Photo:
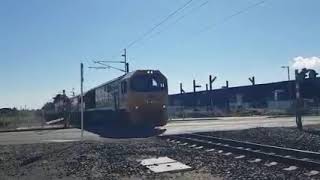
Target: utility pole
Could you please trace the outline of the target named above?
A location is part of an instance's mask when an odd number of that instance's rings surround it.
[[[249,80],[252,84],[253,85],[255,85],[255,77],[253,76],[248,78]]]
[[[195,93],[196,92],[196,88],[200,88],[201,86],[202,85],[197,85],[195,80],[193,80],[193,92]]]
[[[290,67],[288,66],[281,66],[281,68],[287,69],[288,82],[289,80],[290,82]]]
[[[80,87],[81,89],[81,97],[80,101],[82,102],[80,104],[81,108],[80,106],[81,114],[81,140],[83,140],[83,127],[84,123],[83,125],[84,121],[83,123],[84,119],[84,108],[83,93],[83,84],[84,80],[83,75],[84,77],[83,68],[83,64],[82,62],[80,66],[81,70],[81,77],[80,82],[81,80],[80,84],[81,83]]]
[[[196,109],[197,102],[196,89],[196,88],[200,88],[201,86],[202,85],[197,85],[196,82],[196,80],[193,80],[193,89],[194,103],[194,109]]]
[[[185,92],[183,89],[183,85],[184,84],[180,83],[180,94],[186,93]]]
[[[303,126],[302,128],[302,122],[301,105],[302,105],[301,102],[300,85],[301,81],[302,82],[304,78],[303,76],[305,76],[297,71],[299,70],[295,70],[296,86],[295,85],[296,89],[296,123],[299,130],[302,130]]]
[[[124,57],[124,60],[122,61],[92,61],[96,64],[99,64],[100,66],[93,67],[89,67],[89,68],[98,69],[111,69],[109,68],[113,69],[123,72],[126,74],[129,72],[129,63],[127,61],[127,54],[126,49],[124,49],[124,53],[120,56]],[[124,69],[115,67],[108,64],[106,63],[119,63],[124,64]]]
[[[213,108],[213,104],[212,91],[213,87],[212,86],[213,82],[218,78],[216,76],[212,77],[212,75],[209,75],[209,88],[206,88],[210,90],[209,94],[210,92],[209,98],[210,96],[210,109],[212,112]]]
[[[317,78],[318,73],[314,70],[313,69],[309,69],[303,68],[299,73],[299,70],[295,70],[295,75],[296,93],[296,123],[299,130],[302,130],[303,128],[302,119],[302,115],[304,106],[304,102],[301,89],[302,89],[304,85],[304,82],[308,76],[309,79],[312,79]]]
[[[226,85],[224,86],[221,87],[223,88],[229,88],[229,82],[230,81],[226,80]]]
[[[211,92],[212,88],[212,85],[214,81],[215,81],[217,77],[215,76],[216,77],[212,77],[212,75],[209,75],[209,88]]]
[[[125,72],[128,73],[129,71],[129,63],[127,63],[127,56],[126,47],[124,50],[124,54],[122,55],[124,58]]]

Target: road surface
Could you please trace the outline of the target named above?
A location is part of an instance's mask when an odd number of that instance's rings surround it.
[[[294,117],[285,117],[271,118],[264,116],[258,117],[235,117],[213,118],[191,119],[178,119],[170,121],[163,129],[167,129],[164,133],[165,135],[170,134],[191,133],[195,132],[216,131],[233,130],[237,130],[260,127],[292,127],[296,126]],[[48,130],[31,131],[19,132],[12,132],[0,133],[0,145],[11,144],[19,144],[42,143],[56,142],[81,141],[80,133],[81,134],[79,129],[72,129]],[[101,135],[90,132],[85,131],[83,140],[97,140],[104,141],[109,138],[100,137]],[[310,116],[308,117],[304,117],[303,120],[304,125],[313,125],[320,124],[320,116]]]
[[[295,117],[280,117],[274,118],[266,116],[255,116],[253,117],[234,117],[212,118],[200,118],[188,119],[182,120],[184,119],[179,119],[172,121],[165,126],[167,130],[164,134],[172,134],[189,133],[211,131],[239,130],[260,127],[292,127],[296,126]],[[309,125],[320,124],[320,116],[307,116],[303,118],[303,125]]]

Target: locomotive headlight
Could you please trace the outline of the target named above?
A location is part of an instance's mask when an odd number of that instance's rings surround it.
[[[139,106],[135,106],[136,111],[138,108],[139,110]]]
[[[165,109],[166,107],[166,105],[163,105],[162,108]]]

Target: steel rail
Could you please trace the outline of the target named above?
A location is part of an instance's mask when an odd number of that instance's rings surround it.
[[[207,140],[231,145],[236,146],[241,146],[245,148],[251,148],[253,149],[266,151],[272,153],[276,153],[286,155],[294,156],[298,158],[307,158],[320,160],[320,154],[319,152],[315,152],[304,150],[295,149],[282,147],[275,146],[248,142],[241,141],[223,138],[216,137],[204,135],[194,134],[185,134],[181,136],[187,137],[198,138]]]
[[[217,143],[215,142],[209,141],[205,139],[204,140],[199,138],[186,137],[185,135],[171,135],[169,136],[162,136],[163,138],[170,139],[175,139],[181,141],[186,142],[189,144],[194,144],[205,147],[210,148],[214,148],[226,151],[227,152],[242,154],[244,155],[257,157],[265,159],[272,161],[280,162],[286,164],[296,165],[307,168],[320,168],[320,162],[315,161],[308,159],[302,159],[293,157],[285,156],[273,153],[265,152],[259,149],[254,150],[241,146],[232,146],[231,144],[225,143],[227,144],[222,144],[222,142]],[[307,158],[309,157],[304,157]]]

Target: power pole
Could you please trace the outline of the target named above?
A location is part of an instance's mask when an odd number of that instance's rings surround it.
[[[83,75],[84,77],[83,68],[83,63],[81,63],[81,77],[80,81],[82,82],[80,82],[81,86],[80,84],[81,88],[81,97],[80,101],[81,101],[80,105],[81,107],[80,106],[81,114],[81,141],[83,138],[83,127],[84,113],[84,109],[83,94],[83,84],[84,80]]]
[[[129,71],[129,63],[127,63],[127,56],[126,47],[124,50],[124,54],[122,55],[124,58],[125,72],[128,73]]]
[[[217,77],[215,76],[216,77],[212,77],[212,75],[209,75],[209,88],[211,92],[212,88],[212,85],[214,81],[215,81]]]
[[[88,68],[99,69],[111,69],[109,68],[123,72],[126,74],[129,72],[129,63],[127,61],[127,54],[126,49],[124,49],[124,53],[120,56],[124,57],[124,60],[122,61],[93,61],[95,64],[99,64],[100,66],[90,67]],[[108,64],[106,63],[119,63],[124,64],[124,69],[115,67]]]
[[[193,80],[193,89],[194,103],[194,109],[196,109],[197,102],[196,89],[196,88],[200,88],[201,86],[202,85],[197,85],[195,80]]]
[[[248,78],[249,80],[252,84],[253,85],[255,85],[255,77],[253,76]]]
[[[301,105],[302,105],[301,102],[300,85],[300,83],[304,77],[301,76],[304,76],[297,71],[299,70],[295,70],[296,86],[295,85],[296,89],[296,123],[299,130],[302,130],[303,126],[302,128],[302,122]]]
[[[180,94],[186,93],[185,92],[183,89],[183,85],[184,84],[180,83]]]
[[[195,80],[193,80],[193,92],[195,93],[196,92],[196,88],[200,88],[201,86],[202,85],[197,85]]]
[[[288,66],[281,66],[281,68],[287,69],[288,82],[289,80],[290,82],[290,67]]]
[[[226,80],[226,85],[224,86],[221,87],[223,88],[229,88],[229,82],[230,81]]]

